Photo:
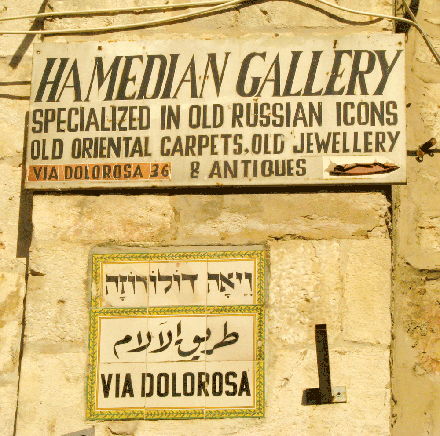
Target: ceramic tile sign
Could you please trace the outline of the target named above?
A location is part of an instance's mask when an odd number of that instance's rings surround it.
[[[265,252],[262,246],[229,247],[188,247],[148,249],[99,249],[90,256],[91,284],[90,334],[89,345],[90,352],[87,397],[87,420],[224,418],[264,417],[264,328]]]
[[[104,42],[35,43],[29,124],[26,188],[43,190],[81,188],[214,186],[391,183],[406,182],[405,101],[403,35],[364,34],[307,38],[294,36],[206,40],[193,39]]]

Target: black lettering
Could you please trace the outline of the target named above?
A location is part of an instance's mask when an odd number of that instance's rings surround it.
[[[170,54],[171,59],[168,74],[167,80],[165,84],[161,99],[170,98],[170,95],[174,78],[176,67],[177,62],[179,55],[180,54]]]
[[[76,124],[72,125],[73,114],[77,115],[80,113],[79,112],[78,108],[73,107],[74,108],[70,107],[72,108],[69,108],[67,118],[67,130],[70,132],[74,132],[78,131],[78,124]]]
[[[323,52],[324,51],[313,51],[313,55],[309,72],[308,76],[304,90],[303,95],[308,96],[310,96],[321,95],[323,90],[322,87],[319,91],[313,92],[313,86],[315,79],[316,73],[320,58]]]
[[[393,60],[389,66],[385,56],[386,50],[376,50],[375,52],[377,55],[381,68],[382,73],[382,77],[374,94],[375,95],[382,95],[387,82],[392,70],[394,67],[403,50],[397,50],[396,54]]]
[[[37,160],[40,156],[40,141],[38,140],[33,140],[31,143],[31,159],[33,160]]]
[[[172,396],[175,397],[180,397],[181,395],[181,393],[177,392],[176,387],[177,383],[176,378],[176,374],[174,371],[172,374]]]
[[[47,58],[45,67],[38,90],[35,98],[35,102],[41,102],[47,85],[52,84],[47,101],[50,102],[55,102],[55,97],[64,71],[69,60],[69,58],[61,58],[60,61],[57,72],[53,81],[49,81],[48,78],[57,58]]]
[[[246,393],[246,396],[251,396],[250,388],[247,373],[246,371],[242,371],[242,376],[238,393],[238,396],[240,396],[244,394],[242,393]]]
[[[263,82],[258,92],[257,96],[261,96],[261,93],[263,89],[267,82],[273,82],[274,87],[272,96],[280,96],[280,72],[279,53],[278,53],[275,58],[269,69]],[[269,78],[270,75],[273,69],[274,73],[274,77],[273,78]]]
[[[228,161],[225,160],[224,163],[224,177],[227,178],[228,178],[228,174],[229,174],[231,178],[237,178],[238,174],[238,162],[237,160],[233,160],[233,164],[232,168]]]
[[[296,163],[296,167],[298,168],[298,171],[296,171],[296,175],[299,176],[304,176],[306,173],[306,166],[305,168],[306,163],[306,159],[298,159]]]
[[[119,398],[120,394],[120,373],[116,374],[116,380],[115,393],[115,397],[118,398]],[[76,173],[76,169],[75,167],[75,171]]]
[[[335,50],[335,57],[331,73],[330,78],[325,91],[323,95],[343,95],[345,88],[345,86],[336,91],[335,88],[335,84],[337,79],[342,77],[343,72],[339,72],[342,60],[342,56],[347,53],[351,58],[352,52],[351,50]]]
[[[139,59],[142,63],[143,57],[142,55],[135,55],[133,56],[125,56],[125,64],[123,69],[119,86],[116,97],[116,100],[126,100],[133,99],[136,93],[136,92],[129,96],[126,95],[126,89],[129,82],[135,83],[136,75],[129,77],[129,76],[132,65],[134,59]]]
[[[380,105],[380,110],[377,106],[375,102],[371,102],[371,111],[370,109],[371,114],[371,118],[370,125],[375,126],[376,124],[376,118],[382,127],[385,123],[385,102],[381,100]]]
[[[149,390],[145,392],[143,396],[148,397],[152,397],[154,393],[154,378],[153,374],[149,373],[147,373],[145,377],[149,379]],[[143,376],[143,385],[144,383],[145,378]],[[144,391],[145,387],[144,389],[143,387],[143,393]]]
[[[261,80],[261,77],[252,77],[252,83],[250,91],[246,93],[245,88],[246,76],[248,72],[251,60],[255,57],[261,57],[264,61],[266,57],[266,52],[260,53],[252,52],[245,57],[242,63],[238,77],[237,81],[236,90],[238,94],[243,97],[250,97],[255,95],[259,87],[259,84]]]
[[[209,394],[206,388],[206,384],[209,384],[209,374],[204,372],[198,372],[198,396],[200,396],[202,395],[202,391],[205,396],[209,396]]]
[[[63,141],[60,139],[55,139],[53,140],[52,151],[52,159],[56,160],[61,158],[63,154]]]
[[[283,92],[283,96],[297,96],[301,95],[301,93],[302,89],[294,93],[290,92],[292,91],[292,87],[293,81],[295,77],[299,59],[301,55],[304,52],[300,51],[292,51],[292,57],[286,81],[285,87]]]
[[[195,376],[192,372],[187,372],[183,374],[183,395],[186,396],[193,396],[195,392]],[[188,379],[190,379],[189,383]]]
[[[147,55],[147,63],[139,90],[138,94],[137,99],[154,99],[158,97],[164,80],[167,62],[165,55]],[[156,58],[160,63],[159,70],[157,75],[157,79],[153,93],[149,96],[147,96],[147,89],[150,82],[152,72]]]
[[[369,131],[365,131],[364,134],[364,151],[365,153],[369,153],[373,152],[372,148],[370,147],[372,144],[372,142],[370,138],[373,133],[374,132]]]
[[[232,391],[229,391],[225,390],[226,395],[229,396],[233,396],[237,395],[238,390],[237,385],[235,382],[230,380],[230,377],[236,378],[237,377],[237,373],[230,371],[231,372],[227,372],[225,376],[225,384],[228,386],[232,387]]]
[[[214,176],[220,178],[222,178],[220,165],[219,161],[214,161],[213,165],[212,165],[210,173],[208,177],[209,178],[213,178]]]
[[[169,392],[169,375],[166,373],[159,373],[157,377],[157,395],[160,397],[164,397],[168,396]],[[162,390],[162,384],[164,388],[163,392]]]
[[[110,374],[109,373],[107,381],[104,374],[101,374],[101,378],[103,390],[104,398],[108,398],[111,385],[112,378],[113,374]]]
[[[128,393],[130,397],[134,397],[134,394],[132,384],[131,374],[129,373],[127,373],[125,377],[125,379],[121,397],[125,397],[127,394]]]
[[[361,91],[361,95],[368,95],[368,91],[365,80],[365,75],[369,74],[373,71],[375,63],[375,57],[373,52],[366,50],[355,50],[355,53],[353,62],[351,75],[348,86],[346,95],[355,95],[355,87],[358,80]],[[367,67],[364,71],[360,70],[360,64],[363,53],[368,53],[368,62]]]
[[[43,129],[43,121],[40,120],[36,117],[42,117],[43,115],[43,110],[41,109],[34,109],[32,113],[32,120],[34,125],[32,128],[32,132],[35,133],[41,133]],[[34,127],[37,126],[39,127]]]
[[[225,52],[225,58],[221,74],[220,76],[218,72],[217,61],[217,53],[208,53],[208,60],[206,66],[200,94],[199,98],[202,98],[206,80],[208,77],[208,70],[210,65],[211,67],[217,97],[219,96],[220,92],[221,85],[224,77],[225,70],[230,52]]]
[[[232,127],[236,127],[238,125],[239,127],[243,127],[243,125],[241,119],[243,116],[244,112],[243,105],[240,103],[235,103],[233,104],[232,117]]]
[[[65,88],[73,88],[74,94],[74,101],[76,102],[81,101],[81,87],[78,69],[77,62],[77,60],[75,59],[69,72],[65,80],[60,92],[58,96],[57,102],[59,102],[63,92]],[[71,85],[66,85],[71,75],[72,77],[73,84]]]
[[[48,133],[49,131],[49,123],[53,122],[54,121],[56,117],[56,113],[55,109],[45,109],[44,114],[44,133]]]
[[[127,131],[127,127],[121,125],[126,121],[126,117],[128,110],[128,106],[119,106],[118,108],[118,112],[122,112],[122,115],[121,115],[117,124],[119,132],[120,131]]]
[[[318,133],[315,133],[315,140],[317,145],[317,149],[318,153],[321,153],[322,149],[325,153],[327,153],[330,142],[332,135],[329,131],[327,138],[325,141],[324,139],[321,141]]]
[[[385,143],[386,139],[386,137],[385,132],[375,132],[375,151],[376,153],[381,152],[386,152],[385,148],[383,144]]]
[[[139,130],[148,130],[150,127],[150,108],[147,106],[140,106],[139,109]],[[144,123],[144,119],[145,121],[146,119],[145,124]]]
[[[113,62],[108,70],[104,76],[103,62],[102,57],[95,57],[95,63],[87,95],[85,101],[89,101],[89,99],[95,77],[96,74],[97,79],[98,91],[99,91],[109,76],[110,74],[109,83],[107,89],[106,96],[104,100],[107,101],[112,100],[119,66],[122,56],[116,56]]]
[[[398,138],[400,135],[400,131],[396,131],[395,135],[392,134],[392,132],[387,132],[387,134],[389,138],[391,141],[391,145],[389,149],[389,152],[393,152],[392,151],[396,143]]]
[[[396,125],[398,121],[398,118],[397,113],[392,111],[392,109],[397,109],[397,103],[394,101],[388,101],[386,104],[386,114],[389,115],[386,120],[387,125]]]
[[[215,372],[212,377],[212,392],[213,396],[221,396],[223,392],[223,377],[222,373],[218,372]]]
[[[197,87],[197,82],[195,64],[195,60],[194,55],[193,55],[190,62],[189,63],[175,92],[173,96],[175,99],[183,83],[190,83],[191,91],[191,98],[198,98]],[[186,77],[189,72],[190,79],[186,79]]]

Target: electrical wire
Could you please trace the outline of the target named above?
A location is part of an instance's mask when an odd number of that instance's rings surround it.
[[[140,28],[155,26],[162,24],[167,24],[193,17],[197,17],[229,7],[253,1],[251,0],[208,0],[200,2],[171,5],[143,6],[138,7],[115,9],[105,9],[89,11],[76,11],[54,12],[7,17],[0,18],[1,21],[15,20],[29,18],[39,18],[82,15],[80,16],[103,14],[126,12],[147,11],[153,10],[157,11],[181,8],[200,7],[210,5],[215,5],[195,12],[189,12],[171,17],[136,23],[92,28],[76,29],[30,30],[0,31],[0,35],[7,34],[28,34],[32,35],[65,34],[72,34],[102,32]],[[429,38],[420,25],[412,12],[409,8],[405,0],[402,0],[412,19],[411,20],[404,18],[347,8],[324,0],[314,0],[317,2],[339,10],[359,15],[367,16],[404,22],[413,26],[419,31],[428,47],[440,66],[440,56],[432,44]]]
[[[209,1],[204,1],[188,3],[173,4],[169,4],[149,6],[146,5],[137,7],[132,7],[113,9],[106,9],[71,11],[51,12],[5,17],[0,17],[0,21],[7,21],[34,18],[50,18],[66,16],[81,16],[94,15],[113,14],[133,12],[140,12],[157,11],[173,9],[177,9],[198,7],[214,5],[217,5],[225,2],[225,0],[207,0]]]
[[[413,21],[418,25],[423,38],[428,47],[435,58],[438,64],[440,65],[440,57],[438,53],[432,44],[430,40],[426,34],[423,30],[415,16],[406,1],[407,0],[402,0],[406,9],[410,16]]]
[[[6,31],[0,31],[0,35],[7,34],[45,35],[52,34],[71,34],[88,33],[103,32],[119,30],[126,30],[130,29],[155,26],[161,24],[168,24],[189,18],[199,16],[232,6],[249,2],[249,0],[231,0],[227,1],[223,1],[218,5],[206,8],[198,11],[185,13],[171,17],[136,23],[93,28],[77,29],[56,29],[50,30]],[[41,14],[35,14],[38,16]]]
[[[438,64],[440,65],[440,56],[433,46],[429,38],[422,28],[407,4],[405,0],[402,0],[412,19],[411,20],[404,18],[385,15],[381,14],[373,13],[346,8],[323,0],[314,0],[316,1],[339,10],[349,12],[354,14],[370,16],[379,18],[390,19],[396,21],[404,22],[409,24],[415,27],[419,31],[428,47],[435,58]]]

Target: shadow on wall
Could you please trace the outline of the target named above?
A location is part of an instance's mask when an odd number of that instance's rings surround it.
[[[26,167],[25,163],[27,148],[29,117],[29,112],[26,112],[25,125],[22,165],[22,174],[20,198],[19,208],[18,231],[17,245],[16,258],[26,258],[28,263],[29,252],[32,236],[32,220],[33,198],[33,192],[29,190],[25,189],[25,185]]]
[[[15,69],[19,64],[32,43],[36,35],[29,34],[25,36],[22,42],[15,52],[9,64],[9,66]],[[34,30],[42,30],[44,27],[44,19],[36,18],[33,23],[29,30],[33,31]],[[37,13],[41,13],[45,12],[46,6],[49,0],[43,0],[43,1]]]
[[[403,33],[407,34],[411,27],[412,27],[409,23],[401,22],[396,22],[396,24],[395,29],[396,33]],[[409,7],[414,15],[415,16],[417,16],[419,5],[420,0],[410,0],[406,2],[409,3]],[[401,1],[402,0],[397,0],[396,4],[397,3],[401,3],[401,6],[397,5],[396,8],[398,10],[402,9],[403,14],[403,18],[405,18],[411,20],[411,16],[410,15]]]

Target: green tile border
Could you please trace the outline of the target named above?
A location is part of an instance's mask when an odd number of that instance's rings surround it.
[[[86,419],[91,421],[98,420],[106,420],[104,421],[113,420],[144,420],[145,416],[144,409],[139,409],[137,410],[128,410],[120,411],[116,410],[100,411],[93,411],[91,414],[87,413]]]
[[[187,409],[179,409],[175,410],[167,409],[155,409],[157,410],[149,409],[145,409],[144,420],[153,420],[176,419],[204,419],[204,409],[195,409],[191,410]]]

